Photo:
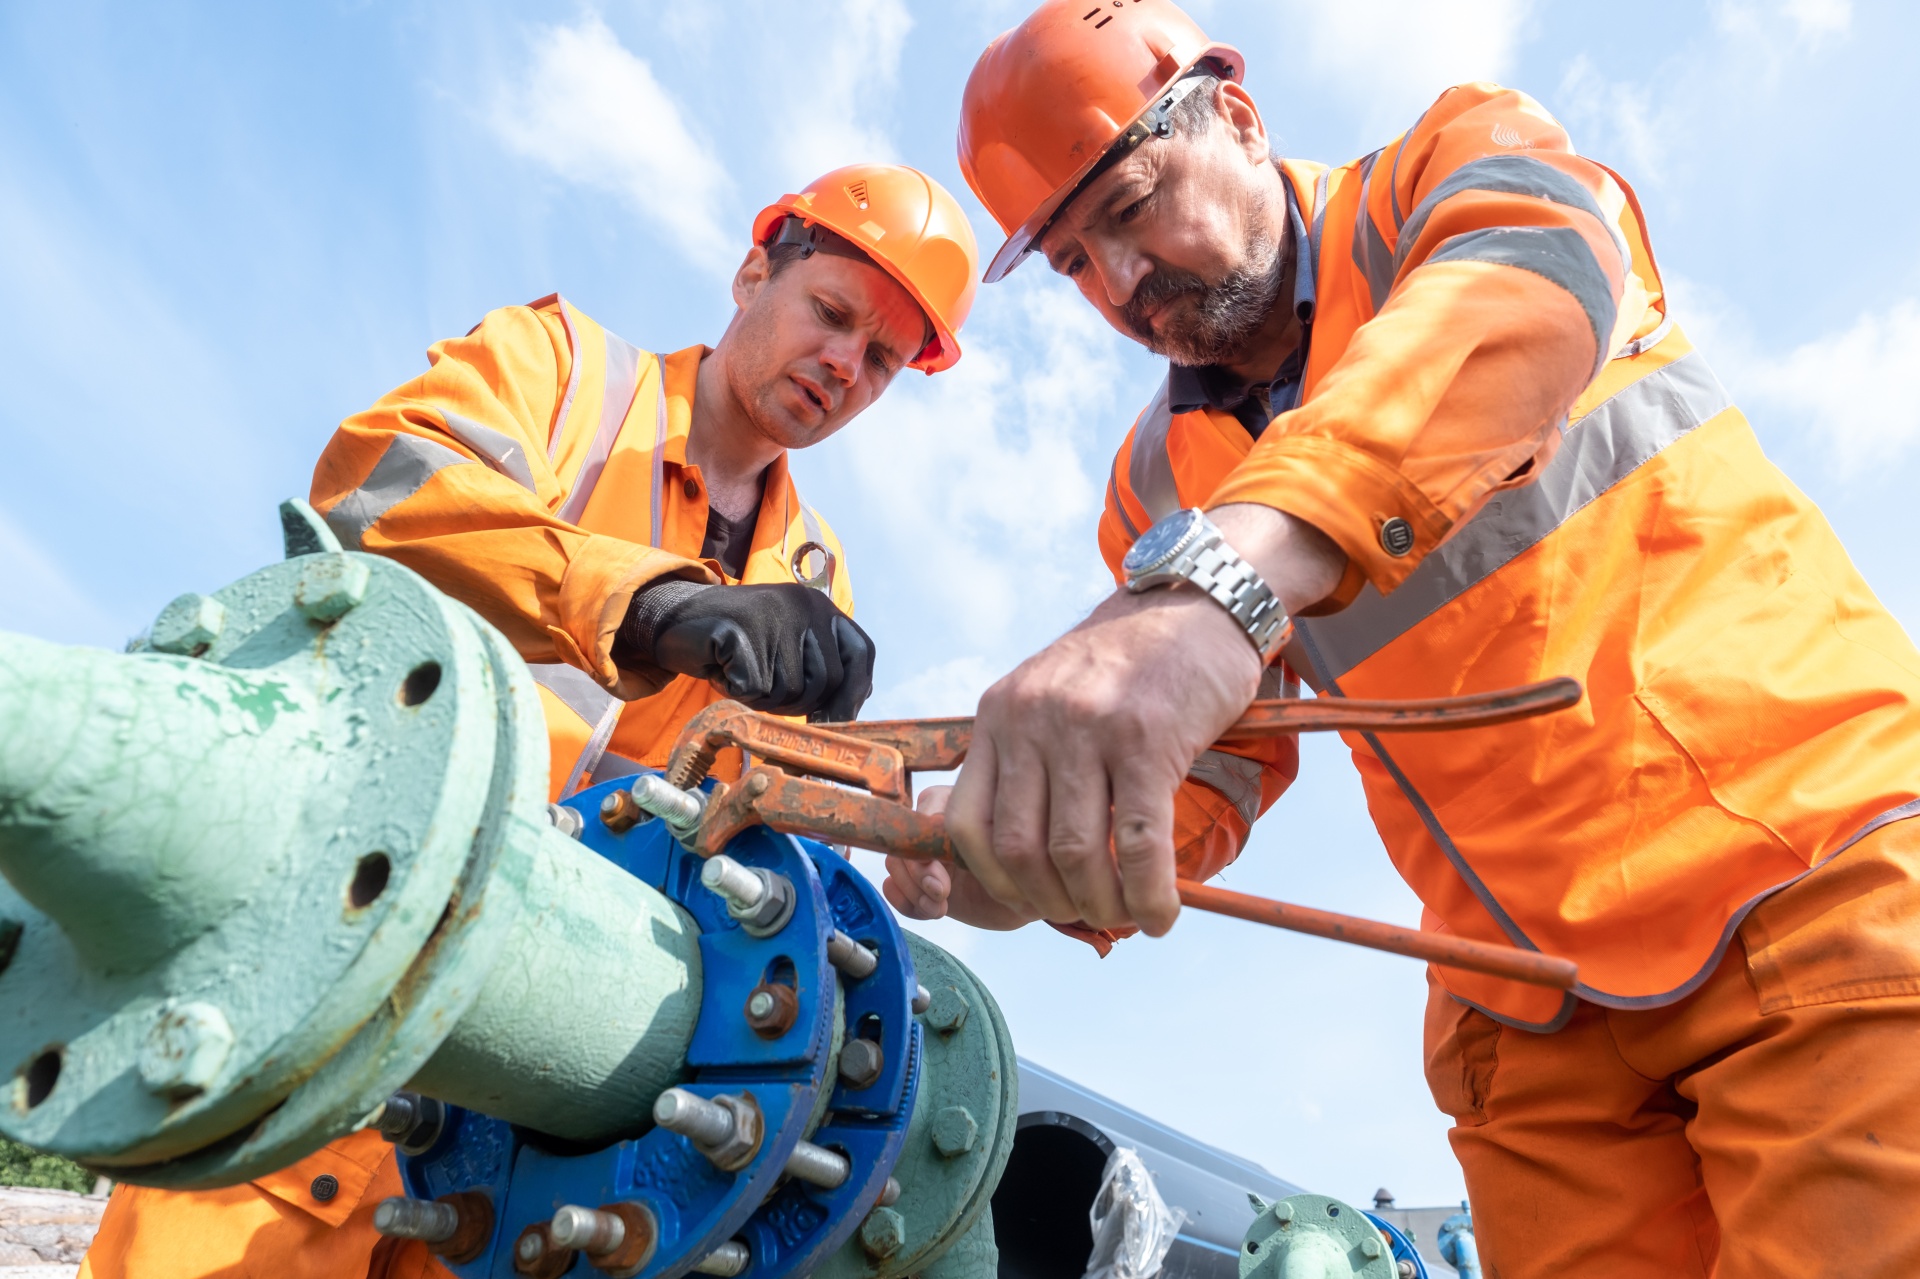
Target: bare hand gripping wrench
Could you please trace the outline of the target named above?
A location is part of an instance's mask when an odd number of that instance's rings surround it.
[[[668,817],[698,852],[710,856],[748,826],[757,825],[912,859],[959,862],[941,817],[914,811],[911,774],[952,770],[966,758],[973,730],[972,717],[869,721],[824,725],[805,724],[750,710],[735,702],[721,701],[697,714],[682,731],[670,758],[665,781],[679,791],[679,810]],[[1306,731],[1426,732],[1488,726],[1565,709],[1581,700],[1579,682],[1561,678],[1488,693],[1428,700],[1276,699],[1257,701],[1218,740],[1224,746]],[[1569,990],[1578,977],[1575,963],[1531,950],[1422,931],[1296,905],[1183,879],[1177,885],[1183,904],[1202,910],[1533,984]],[[719,751],[731,745],[746,751],[753,761],[736,782],[719,785],[702,805],[687,792],[706,778]],[[649,776],[657,801],[668,788]],[[658,802],[638,805],[659,812]]]

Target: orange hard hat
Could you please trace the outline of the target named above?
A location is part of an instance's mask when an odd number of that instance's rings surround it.
[[[1245,70],[1237,49],[1212,42],[1189,16],[1169,0],[1047,0],[1022,23],[993,41],[978,60],[964,92],[958,140],[959,164],[968,183],[1008,236],[986,271],[985,282],[998,281],[1022,260],[1053,218],[1119,141],[1137,144],[1152,133],[1165,134],[1165,114],[1178,99],[1174,85],[1204,59],[1217,76],[1238,82]]]
[[[821,225],[849,242],[897,280],[922,308],[935,334],[909,364],[930,374],[951,367],[961,356],[957,335],[970,310],[977,286],[978,248],[968,219],[954,198],[934,180],[909,166],[860,163],[828,172],[799,194],[789,194],[761,211],[753,223],[754,242],[764,244],[780,233],[787,217],[799,218],[807,226]]]

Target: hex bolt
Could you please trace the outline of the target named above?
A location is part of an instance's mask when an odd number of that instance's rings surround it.
[[[935,1114],[931,1129],[932,1140],[937,1153],[944,1158],[955,1158],[972,1150],[978,1139],[979,1123],[966,1107],[956,1105],[942,1108]]]
[[[443,1102],[404,1090],[392,1094],[381,1110],[377,1125],[382,1137],[403,1152],[412,1155],[424,1154],[438,1140],[445,1128],[446,1108]]]
[[[744,865],[724,854],[718,854],[706,860],[701,873],[701,883],[726,901],[728,913],[751,936],[763,938],[777,934],[792,917],[797,898],[792,882],[784,875]]]
[[[138,1070],[143,1083],[151,1092],[174,1099],[202,1093],[215,1079],[233,1047],[235,1037],[221,1009],[205,1003],[164,1004],[138,1054]]]
[[[383,1236],[421,1241],[430,1244],[443,1242],[451,1238],[460,1227],[459,1211],[449,1204],[400,1196],[385,1199],[376,1207],[373,1217],[374,1230]]]
[[[861,1246],[868,1256],[878,1261],[882,1261],[898,1252],[906,1244],[905,1219],[893,1208],[877,1207],[864,1219],[859,1232]]]
[[[729,1279],[742,1273],[750,1263],[751,1255],[748,1245],[743,1241],[736,1239],[721,1244],[694,1264],[692,1272]]]
[[[632,794],[625,790],[615,790],[603,799],[599,813],[600,820],[607,830],[615,834],[624,834],[645,819],[646,815],[634,800]]]
[[[547,807],[549,819],[554,828],[569,838],[579,839],[584,829],[584,819],[578,810],[555,803],[549,803]]]
[[[958,990],[950,986],[943,986],[932,992],[925,1018],[927,1027],[942,1035],[953,1035],[963,1029],[970,1012],[970,1005]]]
[[[685,843],[696,833],[703,817],[707,800],[705,793],[698,790],[681,790],[656,774],[647,773],[636,776],[631,786],[633,798],[640,808],[664,821],[675,838]]]
[[[1382,1250],[1380,1242],[1377,1237],[1369,1236],[1362,1239],[1359,1244],[1359,1249],[1364,1257],[1370,1260],[1377,1259],[1381,1254]]]
[[[324,553],[307,556],[295,592],[295,607],[312,621],[324,625],[334,622],[364,601],[370,578],[370,569],[362,560],[344,553]]]
[[[762,1123],[759,1108],[750,1098],[721,1094],[709,1099],[682,1088],[667,1088],[655,1101],[652,1117],[659,1126],[688,1137],[697,1150],[724,1171],[736,1171],[750,1163],[761,1145]]]
[[[802,1139],[787,1160],[784,1170],[787,1175],[825,1189],[834,1189],[846,1182],[851,1170],[850,1161],[844,1156]]]
[[[154,650],[167,654],[196,657],[201,656],[216,642],[224,626],[227,609],[216,599],[195,593],[186,593],[171,601],[160,613],[151,630],[148,642]]]
[[[565,1204],[556,1211],[549,1227],[549,1235],[553,1244],[559,1247],[579,1250],[593,1257],[603,1256],[618,1249],[626,1238],[626,1223],[617,1215],[597,1209]]]
[[[830,934],[826,948],[828,960],[842,973],[853,980],[864,979],[872,974],[878,966],[878,957],[876,953],[847,934],[837,929]]]
[[[1279,1201],[1271,1205],[1271,1210],[1278,1224],[1285,1226],[1290,1225],[1294,1218],[1294,1206],[1284,1201]]]
[[[916,984],[915,991],[911,1004],[911,1011],[916,1015],[926,1013],[930,1007],[932,999],[930,992],[922,985]]]
[[[839,1077],[846,1086],[855,1090],[867,1088],[876,1082],[884,1067],[884,1053],[878,1043],[867,1039],[852,1039],[841,1048],[838,1067]]]
[[[769,1040],[778,1038],[792,1028],[798,1013],[798,997],[794,989],[784,984],[763,982],[749,994],[745,1007],[745,1018],[750,1028],[759,1036]]]

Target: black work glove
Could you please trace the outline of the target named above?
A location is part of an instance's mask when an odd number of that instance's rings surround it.
[[[821,590],[799,584],[709,585],[676,580],[655,583],[637,592],[614,643],[614,661],[641,659],[668,670],[704,679],[753,709],[829,722],[852,720],[871,691],[875,649],[870,637]]]

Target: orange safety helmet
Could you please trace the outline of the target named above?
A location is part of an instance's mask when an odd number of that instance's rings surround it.
[[[968,219],[954,198],[935,181],[910,166],[858,163],[824,174],[801,193],[786,195],[760,212],[753,224],[754,242],[764,245],[781,233],[787,217],[799,218],[807,226],[821,225],[848,241],[896,279],[918,303],[934,329],[934,335],[909,364],[929,374],[949,368],[961,357],[957,334],[970,310],[977,286],[978,247]]]
[[[1189,16],[1169,0],[1047,0],[1019,26],[995,39],[978,60],[964,92],[958,140],[959,164],[968,184],[1009,236],[986,270],[985,282],[999,281],[1029,253],[1030,247],[1117,142],[1125,139],[1136,145],[1152,132],[1164,133],[1164,117],[1178,99],[1172,87],[1203,59],[1219,77],[1240,82],[1245,66],[1237,48],[1212,42]]]

